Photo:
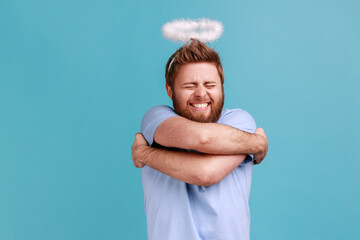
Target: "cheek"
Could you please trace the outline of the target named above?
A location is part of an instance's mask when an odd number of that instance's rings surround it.
[[[191,93],[187,91],[185,91],[181,92],[178,96],[177,94],[177,98],[178,102],[182,105],[186,105],[187,104],[191,97]]]
[[[222,89],[216,89],[216,90],[209,92],[209,95],[213,98],[218,100],[218,99],[222,98]]]

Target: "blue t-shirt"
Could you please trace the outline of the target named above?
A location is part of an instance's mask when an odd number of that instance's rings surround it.
[[[251,178],[253,165],[252,156],[247,156],[244,162],[218,183],[207,187],[194,185],[180,181],[147,166],[143,167],[142,172],[142,176],[145,204],[145,211],[147,219],[147,226],[148,238],[154,240],[230,240],[238,240],[249,239],[250,229],[250,223],[249,198],[251,183]],[[167,106],[157,106],[152,108],[144,115],[141,126],[141,131],[150,146],[154,143],[154,133],[158,126],[166,119],[173,116],[178,116],[173,109]],[[251,115],[245,111],[240,109],[233,109],[231,110],[224,110],[217,122],[228,125],[247,132],[254,133],[256,128],[255,122]]]

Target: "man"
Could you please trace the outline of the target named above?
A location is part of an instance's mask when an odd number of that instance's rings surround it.
[[[142,134],[136,134],[135,140],[132,150],[134,165],[142,168],[143,183],[147,221],[149,239],[183,240],[218,239],[230,240],[235,239],[249,239],[250,226],[249,201],[252,168],[254,161],[253,156],[248,154],[254,154],[256,161],[261,162],[267,153],[267,139],[262,129],[256,129],[255,122],[248,113],[240,109],[226,110],[222,111],[224,100],[224,76],[220,59],[217,53],[199,41],[193,40],[188,44],[184,45],[171,56],[166,66],[166,91],[173,102],[174,110],[166,106],[158,106],[151,109],[144,116],[141,127]]]

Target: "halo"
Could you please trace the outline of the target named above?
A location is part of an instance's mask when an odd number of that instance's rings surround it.
[[[164,37],[172,41],[177,42],[186,42],[192,39],[196,39],[202,42],[207,43],[214,41],[222,35],[223,31],[223,26],[221,22],[204,18],[193,20],[190,19],[186,20],[182,19],[174,20],[163,25],[162,30]]]

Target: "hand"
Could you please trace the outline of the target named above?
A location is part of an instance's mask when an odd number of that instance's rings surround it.
[[[144,148],[148,147],[145,139],[141,133],[136,133],[134,142],[131,148],[132,154],[131,152],[132,156],[133,163],[135,167],[140,168],[144,167],[145,163],[142,162],[142,156],[143,156],[142,152],[144,149]]]
[[[262,128],[257,128],[255,132],[256,135],[262,138],[263,146],[263,150],[259,152],[254,154],[254,158],[255,160],[254,164],[260,164],[265,157],[268,151],[268,141],[264,131]]]

